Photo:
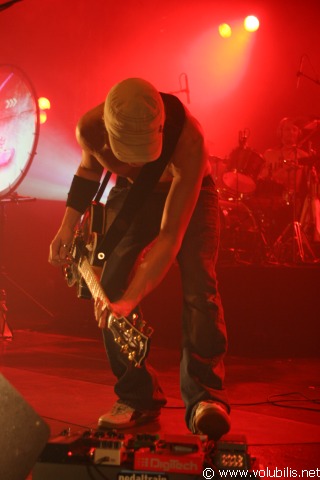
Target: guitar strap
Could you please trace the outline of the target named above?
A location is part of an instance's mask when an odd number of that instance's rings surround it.
[[[93,201],[97,203],[99,203],[103,194],[104,191],[111,177],[112,173],[113,172],[107,171],[105,175],[97,193]]]
[[[160,93],[165,104],[166,117],[163,134],[163,145],[161,155],[156,161],[145,164],[142,168],[137,178],[131,187],[123,204],[119,212],[97,248],[95,254],[95,264],[102,265],[109,257],[115,247],[128,229],[135,214],[141,207],[150,195],[161,176],[173,153],[181,133],[185,120],[185,110],[183,105],[178,98],[170,94]],[[98,195],[101,189],[98,190]]]

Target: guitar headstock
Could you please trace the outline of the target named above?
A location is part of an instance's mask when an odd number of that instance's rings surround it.
[[[149,350],[149,346],[150,338],[154,330],[149,326],[147,326],[145,321],[143,321],[137,313],[133,313],[127,318],[125,317],[117,318],[110,314],[109,315],[107,325],[114,337],[114,341],[118,344],[121,350],[136,367],[140,367]]]

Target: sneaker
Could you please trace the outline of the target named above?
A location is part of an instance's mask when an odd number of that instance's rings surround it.
[[[117,401],[113,406],[110,411],[100,417],[98,421],[98,426],[102,428],[119,429],[131,427],[142,424],[154,421],[160,416],[160,409],[156,410],[138,411],[124,403]]]
[[[216,441],[230,430],[230,419],[226,407],[221,403],[210,401],[202,401],[197,404],[193,410],[192,423],[192,433],[197,434],[203,434],[208,436],[208,438]]]

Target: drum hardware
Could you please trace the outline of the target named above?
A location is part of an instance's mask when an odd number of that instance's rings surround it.
[[[315,162],[309,172],[308,181],[308,192],[304,201],[302,210],[300,218],[300,222],[303,230],[310,239],[311,237],[314,242],[320,242],[320,180],[318,172],[316,166]]]
[[[287,194],[289,194],[287,204],[292,206],[292,220],[284,229],[273,244],[272,251],[274,258],[278,264],[284,264],[311,263],[315,263],[318,261],[312,249],[305,233],[302,228],[301,224],[297,219],[297,172],[299,168],[303,163],[305,159],[297,159],[297,149],[296,152],[296,158],[292,161],[283,161],[288,163],[291,172],[294,171],[294,189]]]
[[[221,226],[220,245],[219,261],[226,263],[246,264],[249,265],[263,263],[269,257],[270,247],[260,227],[259,226],[253,213],[245,203],[239,200],[224,200],[220,198],[219,202]]]
[[[318,260],[311,247],[306,236],[301,227],[301,223],[297,221],[294,221],[288,225],[275,242],[273,248],[273,253],[275,258],[278,263],[290,263],[286,261],[288,252],[287,248],[291,243],[292,248],[291,259],[292,263],[316,263]]]

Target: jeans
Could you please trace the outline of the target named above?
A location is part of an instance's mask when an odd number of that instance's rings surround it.
[[[223,360],[227,347],[227,338],[222,305],[217,286],[215,267],[219,242],[219,218],[218,197],[213,179],[209,176],[204,179],[197,203],[190,221],[177,257],[180,270],[183,297],[181,358],[180,367],[180,386],[182,398],[186,407],[186,424],[190,428],[192,410],[199,401],[210,400],[221,402],[229,409],[228,401],[224,385],[224,365]],[[143,207],[137,214],[126,233],[106,262],[101,281],[108,297],[113,301],[120,297],[126,287],[129,276],[138,255],[158,234],[166,196],[164,192],[154,191]],[[135,367],[120,351],[109,330],[104,329],[103,338],[112,371],[117,378],[114,390],[119,399],[137,410],[147,410],[158,409],[167,403],[155,372],[146,359],[141,368]],[[110,192],[107,203],[107,213],[111,221],[121,206],[128,189],[115,187]]]

